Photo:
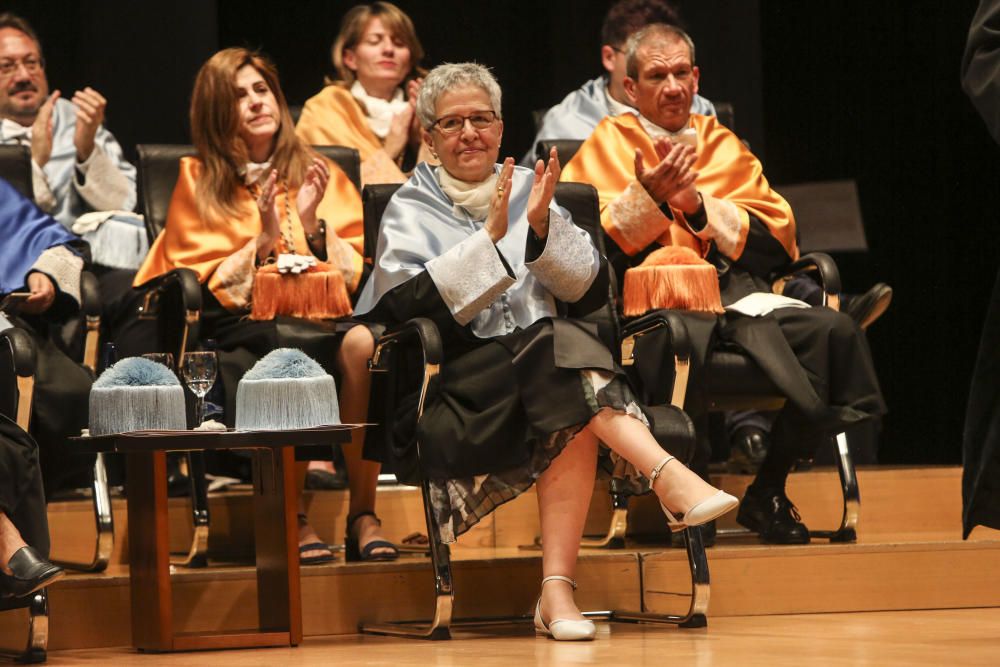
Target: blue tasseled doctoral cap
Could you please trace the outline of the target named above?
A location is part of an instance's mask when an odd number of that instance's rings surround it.
[[[299,349],[289,348],[278,348],[268,354],[260,360],[245,374],[243,379],[256,380],[289,378],[294,379],[319,377],[327,375],[326,371],[314,360]]]
[[[94,383],[94,388],[103,388],[133,386],[168,386],[181,384],[178,379],[165,365],[140,357],[128,357],[109,367]]]

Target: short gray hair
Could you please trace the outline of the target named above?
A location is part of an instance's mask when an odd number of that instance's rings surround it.
[[[447,63],[437,66],[429,72],[422,83],[416,104],[416,113],[423,128],[429,131],[436,120],[436,104],[440,96],[448,90],[465,87],[478,87],[488,94],[492,109],[496,114],[498,119],[502,118],[501,109],[502,92],[499,85],[487,67],[476,63],[468,62],[466,63]]]
[[[629,37],[624,50],[626,59],[626,74],[629,78],[638,79],[638,52],[643,45],[653,40],[670,41],[680,40],[688,46],[692,66],[695,65],[695,46],[690,36],[682,29],[672,25],[661,23],[654,23],[639,30]]]

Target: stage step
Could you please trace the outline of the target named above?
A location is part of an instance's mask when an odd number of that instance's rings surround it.
[[[979,528],[968,543],[960,540],[960,469],[953,467],[877,468],[859,471],[862,509],[858,544],[829,544],[818,539],[806,547],[763,546],[753,536],[725,537],[708,553],[712,580],[710,617],[743,615],[1000,606],[1000,532]],[[491,616],[529,613],[541,575],[540,552],[517,547],[531,543],[539,530],[533,492],[508,503],[465,535],[454,548],[457,616]],[[415,619],[430,614],[432,585],[428,559],[411,555],[395,563],[328,565],[303,569],[303,611],[306,636],[353,633],[362,621]],[[616,551],[586,550],[580,558],[578,602],[586,609],[640,608],[675,613],[685,607],[689,584],[685,553],[664,546],[663,519],[651,497],[633,499],[630,526],[633,534],[655,533],[662,544],[630,541],[629,548]],[[256,617],[255,574],[247,564],[252,542],[248,492],[238,491],[212,496],[212,558],[230,557],[245,564],[176,572],[176,623],[187,629],[234,629],[252,625]],[[51,588],[51,648],[58,649],[129,645],[130,631],[127,565],[123,565],[127,539],[124,500],[114,501],[117,535],[115,562],[104,575],[71,575]],[[839,484],[835,471],[823,470],[793,474],[788,490],[812,528],[830,528],[839,521]],[[89,500],[51,504],[50,514],[55,552],[66,557],[69,543],[82,543],[80,557],[89,556],[93,530]],[[379,507],[389,538],[398,539],[423,527],[419,495],[413,488],[380,488]],[[324,539],[338,542],[344,531],[347,493],[334,491],[311,494],[310,517]],[[26,612],[0,613],[0,648],[18,648],[25,634]],[[170,509],[177,551],[185,549],[190,525],[186,500],[175,500]],[[606,492],[597,492],[587,527],[593,533],[605,532],[609,510]],[[749,478],[725,475],[716,479],[723,487],[740,494]]]
[[[860,543],[893,541],[898,542],[959,539],[961,534],[961,469],[953,466],[929,467],[876,467],[860,470],[861,510],[858,535]],[[211,529],[209,547],[211,558],[227,561],[250,561],[253,551],[253,530],[249,487],[210,496]],[[539,532],[537,512],[533,490],[501,508],[461,538],[456,548],[514,547],[532,543]],[[818,470],[791,474],[787,492],[798,507],[807,525],[814,529],[830,529],[839,526],[841,507],[839,479],[835,469]],[[54,557],[77,561],[89,560],[93,549],[94,528],[91,502],[81,500],[50,503],[49,512]],[[412,532],[425,532],[419,491],[415,488],[390,486],[379,488],[378,507],[388,539],[401,540]],[[346,529],[348,498],[347,491],[323,491],[306,493],[309,518],[322,539],[330,543],[341,543]],[[652,495],[631,499],[629,534],[637,538],[662,537],[666,528],[665,519]],[[170,504],[172,549],[186,553],[191,539],[190,509],[187,499],[171,499]],[[586,529],[589,534],[603,534],[607,530],[611,509],[605,482],[597,482]],[[112,501],[117,538],[111,563],[127,564],[127,519],[125,499],[117,498]],[[713,482],[740,498],[751,479],[748,475],[728,475],[714,476]],[[993,539],[998,533],[981,528],[973,533],[972,539]],[[720,522],[721,529],[737,529],[734,512]]]

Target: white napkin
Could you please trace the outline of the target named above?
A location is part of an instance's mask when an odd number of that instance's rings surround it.
[[[728,312],[735,312],[752,317],[760,317],[780,308],[811,308],[809,304],[799,300],[784,296],[765,292],[760,292],[751,294],[724,308]]]

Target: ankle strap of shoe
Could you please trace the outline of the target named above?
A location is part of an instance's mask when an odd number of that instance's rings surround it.
[[[577,583],[572,579],[568,577],[560,575],[552,575],[544,578],[541,583],[543,587],[545,583],[555,580],[562,581],[570,584],[573,590],[577,590]]]
[[[651,489],[657,478],[659,477],[662,470],[669,462],[676,459],[676,457],[671,455],[665,458],[652,468],[648,477],[650,486]]]

